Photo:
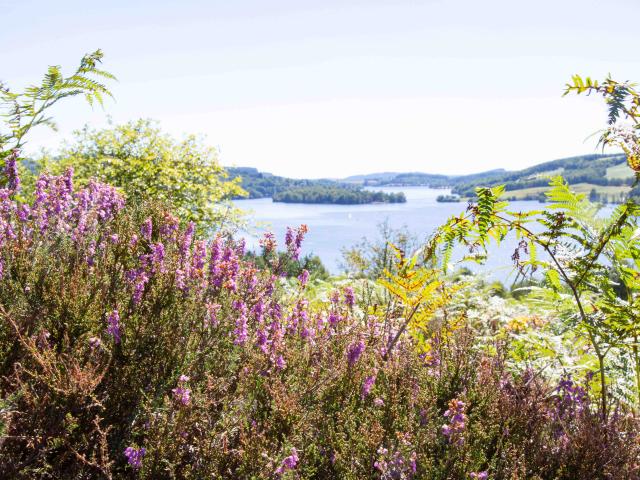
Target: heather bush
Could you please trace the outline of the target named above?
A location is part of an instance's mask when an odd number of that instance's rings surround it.
[[[310,293],[305,271],[294,284],[281,277],[286,273],[273,236],[265,236],[262,269],[244,258],[244,243],[220,235],[204,240],[160,204],[128,205],[114,188],[95,182],[75,190],[71,171],[60,177],[43,175],[37,180],[35,200],[29,205],[14,200],[19,183],[10,162],[6,169],[9,187],[1,191],[0,365],[2,405],[0,412],[0,476],[9,478],[585,478],[636,478],[639,450],[637,421],[622,407],[607,419],[601,418],[578,378],[553,379],[513,363],[509,348],[514,339],[505,317],[490,325],[455,298],[463,296],[464,284],[458,285],[446,304],[421,317],[418,336],[410,325],[408,334],[398,335],[407,318],[399,303],[379,305],[384,292],[368,279]],[[306,227],[288,230],[284,247],[290,261],[298,259]],[[400,265],[385,288],[408,272]]]

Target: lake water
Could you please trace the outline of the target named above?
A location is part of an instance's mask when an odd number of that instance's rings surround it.
[[[312,253],[318,255],[326,267],[334,274],[340,273],[341,249],[356,244],[364,238],[373,239],[378,238],[378,225],[386,220],[392,228],[399,228],[405,226],[420,239],[424,239],[451,216],[465,210],[467,203],[437,203],[436,196],[451,193],[447,190],[422,187],[387,187],[375,189],[390,192],[404,191],[408,202],[401,204],[330,205],[273,203],[271,199],[261,199],[239,200],[235,202],[238,207],[246,211],[250,211],[250,217],[255,221],[268,224],[259,228],[257,232],[271,231],[275,233],[282,246],[285,232],[287,226],[297,226],[303,223],[308,225],[309,231],[303,246],[303,254]],[[491,278],[507,281],[512,268],[511,255],[516,244],[513,239],[490,255],[486,265],[482,269]],[[541,208],[540,202],[512,202],[512,210],[529,210]],[[259,235],[246,236],[249,248],[256,248]],[[473,270],[478,270],[478,266],[468,265]]]

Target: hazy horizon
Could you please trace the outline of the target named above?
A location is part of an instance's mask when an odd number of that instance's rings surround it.
[[[352,177],[364,176],[380,174],[397,174],[414,173],[452,176],[450,177],[478,174],[497,170],[512,171],[518,171],[522,169],[516,169],[512,169],[501,167],[483,170],[472,170],[457,174],[449,174],[438,171],[404,170],[392,170],[366,171],[359,173],[341,176],[300,176],[282,175],[250,165],[229,165],[222,162],[224,168],[255,168],[261,173],[265,173],[295,179],[315,179],[340,180]],[[584,155],[599,154],[603,154],[601,148],[598,151],[558,158],[554,158],[533,163],[533,164],[522,168],[527,168],[538,164],[556,160],[560,160]],[[622,151],[607,150],[603,155],[613,155],[622,154]]]
[[[640,80],[640,66],[636,50],[640,33],[603,20],[602,4],[593,0],[554,2],[547,0],[521,6],[509,1],[340,1],[308,2],[287,0],[222,2],[115,1],[93,5],[74,0],[60,2],[0,0],[5,20],[0,39],[1,78],[15,89],[39,81],[49,64],[59,64],[68,73],[84,53],[100,48],[105,52],[104,67],[120,79],[111,85],[116,100],[92,110],[78,98],[54,110],[60,131],[37,130],[26,149],[54,148],[86,123],[100,128],[110,115],[117,124],[142,117],[157,119],[165,130],[178,137],[188,133],[207,135],[207,142],[218,148],[223,165],[249,166],[281,176],[297,178],[332,178],[385,171],[467,174],[499,168],[516,170],[554,159],[596,153],[595,140],[589,136],[606,125],[605,105],[600,98],[561,97],[564,85],[574,73],[601,79],[609,73],[618,80]],[[640,15],[640,3],[627,0],[608,1],[607,11],[624,11],[627,19]]]

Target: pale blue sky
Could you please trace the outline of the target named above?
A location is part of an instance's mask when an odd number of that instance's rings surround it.
[[[105,53],[105,67],[120,79],[112,87],[116,100],[94,110],[75,100],[55,110],[60,132],[39,131],[28,148],[54,147],[87,121],[99,127],[110,114],[116,122],[143,117],[155,118],[172,134],[201,133],[218,149],[225,165],[253,166],[278,174],[300,177],[338,176],[379,171],[419,171],[439,173],[465,173],[501,167],[514,169],[561,157],[594,152],[595,140],[586,138],[605,124],[602,102],[595,98],[561,98],[563,86],[574,72],[601,78],[609,72],[616,78],[640,81],[639,34],[635,20],[640,16],[639,0],[441,1],[302,1],[72,1],[0,0],[3,27],[0,31],[0,78],[17,87],[40,77],[48,64],[59,64],[70,71],[84,53],[101,47]]]

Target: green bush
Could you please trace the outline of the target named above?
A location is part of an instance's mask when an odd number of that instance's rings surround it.
[[[238,181],[228,181],[226,172],[217,159],[217,153],[213,148],[205,146],[196,136],[190,136],[180,142],[162,132],[156,124],[149,120],[139,120],[98,130],[87,127],[75,133],[75,141],[65,147],[54,159],[42,158],[42,169],[59,174],[72,167],[78,184],[86,185],[92,178],[120,188],[131,201],[136,202],[146,199],[153,199],[168,204],[183,221],[193,221],[203,229],[216,230],[224,226],[233,226],[237,218],[237,214],[230,203],[223,202],[243,193]]]

